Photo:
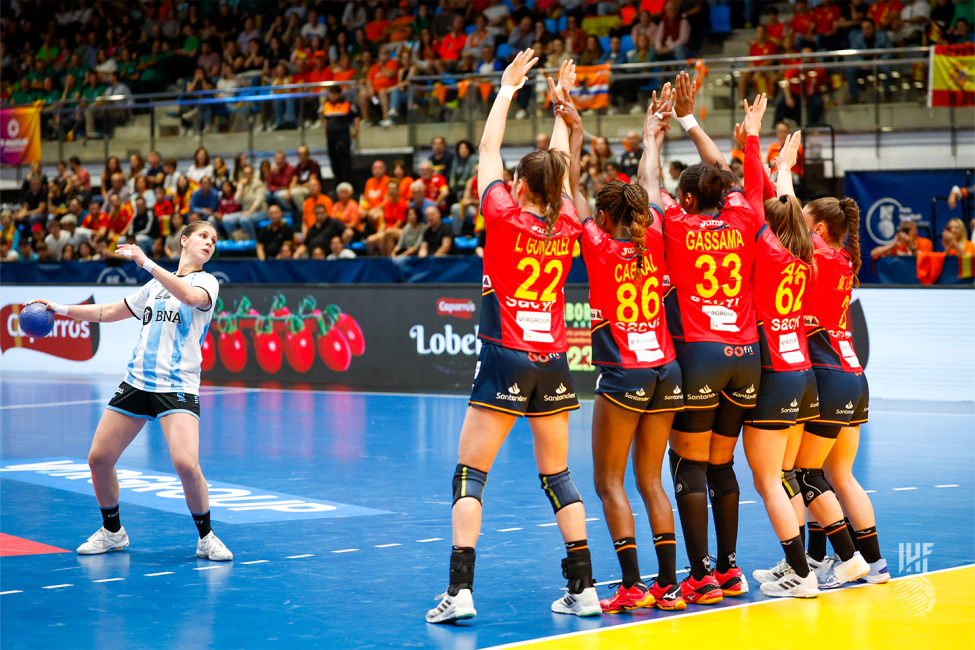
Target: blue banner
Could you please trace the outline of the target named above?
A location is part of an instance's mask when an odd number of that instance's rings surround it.
[[[950,212],[944,202],[938,205],[937,223],[932,223],[932,199],[939,196],[946,197],[953,186],[966,186],[966,169],[949,170],[849,172],[845,173],[845,194],[856,201],[860,209],[860,243],[863,262],[859,277],[861,283],[875,283],[880,281],[872,263],[870,252],[874,247],[890,243],[894,238],[901,221],[912,220],[929,224],[928,229],[922,227],[920,234],[933,240],[936,252],[942,250],[940,239],[942,231],[951,217],[961,215],[961,211]]]
[[[245,524],[293,520],[391,514],[387,511],[313,499],[221,482],[212,481],[208,483],[211,518],[215,521],[234,524]],[[94,496],[90,470],[85,460],[63,457],[5,461],[0,469],[0,477]],[[187,508],[179,477],[174,474],[116,466],[120,487],[120,501],[174,513],[186,514]]]

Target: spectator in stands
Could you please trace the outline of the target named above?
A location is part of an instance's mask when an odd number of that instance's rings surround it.
[[[585,48],[577,60],[578,65],[584,66],[597,65],[602,56],[603,51],[598,38],[590,34],[586,40]]]
[[[493,38],[489,38],[491,35],[487,28],[487,20],[483,14],[476,14],[474,20],[474,31],[467,35],[466,41],[464,46],[463,53],[469,53],[475,57],[481,56],[482,46],[493,43]]]
[[[361,113],[367,126],[372,124],[368,119],[370,106],[375,102],[379,102],[379,93],[396,86],[399,81],[399,72],[401,64],[397,59],[391,58],[388,49],[384,48],[379,52],[379,61],[370,67],[363,85],[360,89],[358,99]],[[384,120],[388,118],[388,111],[384,116]]]
[[[668,173],[666,177],[664,177],[663,182],[665,189],[673,196],[677,196],[677,189],[680,177],[687,165],[680,161],[672,161],[668,167]]]
[[[299,163],[293,167],[293,174],[286,193],[280,193],[282,201],[289,199],[296,210],[303,206],[305,201],[312,192],[310,185],[313,178],[321,182],[321,170],[319,164],[310,157],[310,152],[307,146],[302,145],[297,148]]]
[[[642,9],[639,13],[638,21],[634,23],[630,31],[630,35],[633,42],[636,43],[639,36],[642,35],[647,38],[648,43],[653,44],[656,40],[658,25],[652,20],[650,12]]]
[[[363,208],[368,211],[378,210],[383,203],[388,191],[388,185],[390,180],[386,172],[387,170],[385,162],[381,160],[377,160],[372,163],[371,170],[372,175],[366,182],[360,201]],[[380,216],[379,212],[376,216]]]
[[[280,251],[276,257],[276,259],[283,260],[287,260],[294,259],[293,242],[284,242],[281,246]]]
[[[296,99],[291,97],[273,100],[275,116],[275,124],[272,130],[291,129],[296,128]],[[292,79],[284,62],[279,62],[274,69],[270,86],[284,86],[292,84]],[[272,94],[287,94],[296,92],[290,88],[280,90],[272,90]]]
[[[107,237],[113,249],[119,236],[126,232],[134,213],[134,209],[130,203],[122,203],[118,194],[112,194],[108,197],[107,206],[102,207],[103,211],[100,232],[101,236]]]
[[[862,20],[867,17],[867,13],[869,6],[867,0],[854,0],[850,3],[841,3],[842,16],[839,21],[839,38],[843,48],[849,43],[849,34],[853,31],[858,29]]]
[[[165,180],[166,174],[161,157],[157,151],[151,151],[147,157],[147,168],[144,175],[148,182],[150,189],[163,184]],[[90,189],[90,180],[89,178],[88,189]]]
[[[2,241],[8,246],[7,250],[16,253],[21,235],[14,221],[14,214],[9,210],[5,209],[0,212],[0,241]]]
[[[877,28],[884,30],[892,29],[893,22],[899,20],[903,5],[900,0],[874,0],[867,12],[867,17],[873,21]]]
[[[820,124],[824,109],[823,91],[828,88],[829,76],[826,70],[821,67],[805,69],[804,76],[800,76],[799,70],[787,70],[786,75],[787,83],[783,85],[783,92],[776,105],[775,114],[775,124],[781,124],[785,118],[791,119],[797,123],[802,124],[801,114],[802,108],[799,102],[804,101],[805,105],[805,126]],[[816,59],[810,58],[805,60],[807,65],[812,65],[816,63]],[[803,53],[812,53],[813,49],[808,47],[803,49]],[[796,96],[801,93],[804,100]]]
[[[946,35],[947,42],[954,44],[960,44],[972,42],[971,33],[971,25],[966,18],[961,17],[957,17],[954,26],[951,27]]]
[[[325,260],[327,257],[323,248],[321,247],[317,247],[312,250],[311,258],[317,260]]]
[[[113,195],[118,195],[121,203],[127,203],[131,197],[131,192],[126,184],[125,175],[120,171],[111,175],[110,182],[110,186],[107,191],[103,188],[103,193],[107,198]]]
[[[281,207],[272,204],[268,210],[268,216],[270,223],[259,236],[257,247],[257,256],[259,260],[263,261],[269,258],[277,258],[281,251],[284,244],[291,246],[294,239],[294,235],[292,227],[283,221]]]
[[[510,9],[500,0],[491,0],[490,5],[483,10],[483,14],[487,21],[488,29],[497,39],[506,36],[507,30],[507,24],[510,14]],[[418,10],[423,11],[422,4]]]
[[[466,140],[461,140],[456,145],[454,158],[450,168],[448,186],[454,201],[462,195],[469,179],[474,176],[479,157],[471,142]],[[538,143],[538,138],[536,138],[536,146]]]
[[[781,45],[781,41],[786,26],[780,22],[778,8],[774,5],[770,5],[765,9],[766,17],[765,23],[768,39],[778,47]]]
[[[625,142],[626,150],[619,159],[619,168],[622,173],[631,179],[636,178],[640,160],[643,154],[642,141],[641,135],[635,131],[632,130],[627,133]]]
[[[59,221],[62,228],[68,235],[68,243],[73,244],[76,250],[80,250],[80,245],[84,242],[90,243],[92,234],[91,230],[78,227],[78,216],[69,212]]]
[[[446,180],[443,175],[434,172],[434,163],[430,160],[425,160],[420,163],[419,171],[420,173],[419,182],[423,184],[425,191],[425,197],[433,202],[439,208],[446,210],[446,204],[450,191]],[[424,209],[424,216],[427,212]]]
[[[224,216],[232,214],[236,214],[241,211],[241,207],[235,197],[235,188],[232,182],[226,179],[220,182],[220,196],[218,206],[213,216],[216,221],[215,225],[220,233],[225,237],[229,237],[234,231],[229,229],[224,222]]]
[[[791,130],[788,124],[784,122],[775,123],[776,141],[770,144],[767,150],[766,157],[766,163],[773,169],[775,169],[775,162],[786,139],[790,135]],[[799,177],[804,176],[804,147],[800,144],[798,149],[796,162],[792,169],[793,174]]]
[[[535,142],[535,151],[548,151],[550,147],[550,137],[548,133],[544,132],[541,132],[536,135]]]
[[[75,261],[83,262],[92,261],[93,252],[92,245],[88,241],[84,241],[77,247],[77,251]]]
[[[331,198],[321,191],[321,187],[320,182],[316,176],[309,180],[309,194],[302,205],[301,241],[304,242],[307,231],[314,223],[316,218],[315,216],[317,207],[321,206],[325,208],[327,214],[331,213],[334,204]]]
[[[292,210],[293,206],[290,198],[290,187],[294,172],[294,167],[287,162],[286,154],[282,149],[275,153],[274,160],[267,183],[268,197],[268,202],[277,204],[283,209]]]
[[[816,24],[812,13],[809,9],[807,0],[796,0],[793,6],[793,15],[789,23],[789,30],[792,34],[797,48],[810,47],[815,47],[815,38]]]
[[[129,201],[134,205],[136,198],[142,198],[150,208],[154,206],[155,202],[155,192],[149,189],[149,184],[147,180],[144,176],[136,176],[134,180],[133,188]]]
[[[450,32],[444,35],[440,42],[440,47],[438,51],[438,58],[434,63],[434,67],[437,74],[447,74],[455,71],[461,54],[466,44],[467,38],[464,29],[464,20],[462,16],[454,14],[452,21]]]
[[[968,239],[964,224],[960,218],[952,218],[948,223],[942,233],[942,244],[944,252],[949,255],[966,255],[970,256],[975,255],[975,244]]]
[[[155,241],[161,237],[160,225],[152,210],[148,208],[144,199],[140,197],[136,199],[134,213],[125,234],[129,237],[134,237],[136,243],[147,255],[151,254]]]
[[[426,209],[425,213],[426,227],[422,236],[422,241],[419,248],[418,256],[422,258],[428,256],[441,257],[449,254],[453,243],[453,238],[446,227],[442,223],[440,210],[434,205]]]
[[[419,71],[413,60],[413,55],[411,50],[404,48],[398,56],[399,67],[396,73],[395,83],[390,86],[381,88],[378,93],[381,109],[383,113],[383,120],[379,123],[383,126],[393,126],[395,119],[399,116],[401,111],[405,112],[408,101],[408,89],[409,79],[417,75]]]
[[[25,237],[19,243],[19,253],[16,259],[22,262],[30,262],[38,260],[38,255],[33,248],[29,238]]]
[[[132,91],[127,85],[121,82],[117,73],[113,72],[108,75],[108,84],[103,93],[103,101],[115,107],[105,111],[109,135],[113,134],[115,127],[123,125],[128,121],[131,108],[133,106]]]
[[[869,18],[865,18],[861,23],[861,29],[850,34],[849,41],[849,47],[855,50],[878,49],[892,49],[892,44],[886,31],[876,29],[875,22]],[[847,84],[850,95],[848,102],[852,104],[859,103],[859,84],[862,79],[875,73],[874,67],[869,65],[861,66],[853,66],[846,68],[846,76]],[[891,69],[888,64],[876,65],[876,72],[883,78],[884,96],[885,103],[891,101],[892,95]],[[880,55],[879,59],[890,59],[891,54]],[[876,60],[877,56],[871,56],[864,59],[864,61]]]
[[[823,0],[821,5],[815,8],[812,13],[815,29],[815,45],[818,50],[829,50],[842,49],[844,41],[841,40],[840,23],[842,16],[842,10],[835,4],[834,0]]]
[[[391,254],[402,232],[402,228],[405,224],[407,211],[409,203],[406,197],[400,194],[399,183],[394,179],[387,182],[387,193],[381,205],[370,213],[370,218],[381,218],[381,225],[376,233],[367,238],[367,251],[370,255],[377,251],[382,255],[387,256]]]
[[[181,252],[181,235],[183,228],[183,216],[177,212],[172,215],[170,222],[170,232],[165,239],[164,246],[164,251],[167,258],[172,259],[179,259]]]
[[[665,6],[665,15],[658,28],[655,46],[658,60],[673,60],[678,61],[685,60],[690,57],[691,25],[687,18],[679,14],[679,3],[674,0],[670,0]],[[798,0],[797,4],[804,1]]]
[[[36,259],[34,261],[41,263],[47,263],[58,260],[51,255],[51,252],[48,248],[44,240],[40,241],[37,241],[34,247]]]
[[[886,256],[913,256],[921,252],[933,252],[933,242],[929,239],[919,236],[916,223],[912,220],[902,220],[894,238],[890,243],[872,248],[871,255],[874,259]]]
[[[419,215],[423,215],[428,207],[437,205],[426,196],[426,186],[421,179],[418,179],[410,185],[410,203],[411,207],[416,207]]]
[[[400,194],[404,199],[410,200],[412,193],[411,187],[414,181],[411,176],[405,161],[398,160],[393,163],[393,170],[391,179],[399,182]]]
[[[326,249],[330,247],[331,242],[334,237],[342,238],[347,228],[342,222],[329,216],[326,206],[322,204],[315,204],[313,212],[313,222],[306,230],[303,236],[303,242],[295,251],[295,258],[303,258],[311,251],[317,248]]]
[[[203,217],[215,225],[218,225],[218,220],[214,216],[219,208],[220,198],[219,192],[213,187],[209,176],[204,176],[199,183],[199,189],[194,192],[191,196],[189,207],[190,212],[198,212]]]
[[[331,216],[342,222],[348,229],[344,236],[347,242],[355,240],[361,235],[361,217],[358,202],[353,199],[354,188],[350,183],[345,182],[337,184],[336,191],[338,199],[334,204],[331,211]]]
[[[442,176],[446,179],[450,176],[455,155],[448,151],[445,139],[441,135],[432,139],[431,144],[432,156],[428,159],[432,166],[432,172]]]
[[[746,98],[751,102],[750,90],[753,84],[757,93],[766,93],[770,96],[774,96],[775,90],[767,73],[761,70],[754,70],[765,66],[772,65],[774,61],[766,60],[748,61],[746,71],[743,71],[739,79],[738,89],[739,97]],[[755,38],[750,46],[749,53],[750,57],[764,56],[777,54],[777,46],[768,39],[767,28],[760,24],[755,27]]]
[[[60,260],[63,262],[66,261],[77,261],[77,254],[73,245],[69,243],[63,247]]]
[[[206,147],[199,147],[194,154],[194,161],[187,171],[186,175],[190,181],[199,184],[205,178],[213,179],[214,171],[213,166],[210,162],[210,158]]]
[[[328,99],[323,107],[324,125],[329,157],[335,179],[339,182],[348,182],[352,176],[351,153],[351,139],[358,136],[360,121],[359,109],[352,103],[343,98],[341,86],[330,86],[328,94]]]
[[[355,259],[356,257],[355,253],[346,247],[342,238],[338,236],[334,236],[330,241],[330,253],[326,259],[330,261],[345,259]]]
[[[70,243],[70,237],[69,233],[62,229],[61,223],[56,219],[52,219],[46,223],[48,233],[44,239],[52,258],[56,261],[61,259],[63,248]]]
[[[255,178],[254,168],[248,164],[243,169],[234,194],[234,200],[239,206],[239,211],[224,214],[222,218],[223,225],[230,237],[238,229],[243,230],[249,240],[257,240],[255,224],[265,218],[267,209],[266,194],[266,186],[259,178]]]
[[[79,177],[84,189],[90,191],[92,187],[91,182],[90,174],[88,170],[82,166],[80,159],[76,156],[72,156],[68,161],[71,171]]]
[[[614,36],[610,38],[610,46],[609,50],[603,52],[603,53],[599,60],[600,64],[610,63],[611,64],[621,64],[627,62],[625,53],[621,51],[621,41],[619,37]]]
[[[154,190],[155,194],[154,201],[152,208],[164,229],[175,209],[174,205],[171,198],[162,186],[158,185]],[[69,204],[69,211],[72,209]]]
[[[451,205],[451,215],[455,237],[473,233],[476,219],[480,206],[480,199],[478,190],[476,172],[477,167],[475,164],[474,173],[467,181],[463,191],[459,196],[459,201]]]
[[[535,40],[534,29],[531,16],[526,14],[511,31],[508,35],[507,43],[511,48],[513,52],[517,52],[522,51],[531,47]]]

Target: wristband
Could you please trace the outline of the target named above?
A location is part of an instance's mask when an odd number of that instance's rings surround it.
[[[504,97],[510,100],[512,100],[515,93],[519,87],[511,85],[502,85],[498,93],[498,97]]]
[[[48,309],[58,315],[63,316],[67,316],[69,307],[52,302],[48,304]]]
[[[697,121],[693,114],[689,114],[683,117],[677,117],[677,122],[678,121],[687,133],[693,128],[699,126]]]
[[[961,189],[958,185],[954,185],[951,189],[948,195],[956,193],[962,196],[964,196]]]
[[[144,263],[142,268],[147,272],[151,274],[153,269],[158,265],[151,260],[147,259]]]

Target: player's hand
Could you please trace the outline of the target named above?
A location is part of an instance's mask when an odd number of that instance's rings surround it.
[[[573,102],[570,98],[568,101],[559,104],[555,110],[555,114],[563,119],[565,123],[573,133],[578,129],[582,131],[583,125],[581,117]]]
[[[653,112],[653,102],[648,109],[645,121],[643,135],[645,141],[656,137],[660,132],[671,129],[668,123],[671,113],[672,106],[670,102],[666,102],[659,106],[659,111]]]
[[[695,95],[693,86],[690,77],[687,73],[683,71],[677,75],[674,85],[675,98],[674,111],[677,117],[679,118],[694,114]]]
[[[565,100],[567,100],[571,89],[574,88],[576,81],[576,67],[575,62],[571,59],[569,59],[561,65],[558,80],[558,84],[563,91]]]
[[[45,305],[49,310],[53,311],[51,302],[47,300],[43,299],[34,299],[27,302],[22,305],[25,307],[31,304],[38,303]]]
[[[734,138],[741,148],[744,148],[746,144],[746,137],[747,135],[742,124],[736,123],[735,125]]]
[[[950,193],[947,202],[949,209],[953,209],[957,206],[958,200],[961,196],[960,192],[957,192],[953,189]]]
[[[742,125],[747,135],[759,135],[761,130],[762,120],[767,107],[767,98],[764,93],[756,97],[754,104],[749,106],[747,99],[743,100],[745,112],[745,116]]]
[[[780,171],[785,170],[790,173],[791,168],[797,163],[798,151],[801,141],[801,131],[798,130],[788,136],[785,141],[776,160],[777,167]]]
[[[673,90],[670,82],[666,82],[662,88],[659,99],[655,90],[652,93],[650,108],[651,112],[656,113],[661,111],[661,107],[673,98]]]
[[[124,244],[117,247],[115,253],[121,256],[129,257],[141,267],[143,266],[147,259],[146,255],[138,245]]]
[[[510,63],[503,73],[501,81],[501,86],[512,86],[519,88],[523,85],[527,78],[527,72],[538,62],[539,58],[534,56],[534,51],[531,47],[517,54],[511,64]]]

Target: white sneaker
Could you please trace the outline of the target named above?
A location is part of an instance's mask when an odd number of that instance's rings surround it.
[[[870,570],[868,574],[860,578],[857,582],[869,584],[882,584],[887,583],[890,579],[887,562],[885,559],[882,558],[876,562],[868,563]]]
[[[395,118],[399,116],[398,110],[394,107],[391,107],[388,112],[388,117],[391,118]]]
[[[576,615],[581,617],[601,615],[602,611],[597,593],[594,587],[585,588],[580,594],[573,594],[567,591],[563,597],[553,603],[551,609],[554,613],[571,614]]]
[[[526,111],[524,109],[519,109],[516,113],[515,115],[515,119],[519,120],[524,119],[527,115]]]
[[[473,606],[472,593],[470,589],[460,589],[455,597],[445,592],[436,598],[441,601],[437,607],[428,611],[425,616],[427,623],[443,623],[456,620],[475,618],[477,613]]]
[[[785,574],[775,581],[769,582],[763,582],[759,587],[766,596],[775,597],[815,598],[820,594],[817,577],[812,571],[804,578],[799,577],[790,567]]]
[[[84,555],[94,555],[109,552],[119,551],[128,546],[130,542],[124,527],[121,527],[119,531],[115,533],[110,532],[106,528],[102,527],[83,544],[77,548],[77,553]]]
[[[197,550],[197,557],[204,558],[214,561],[229,561],[233,559],[233,555],[212,531],[204,537],[199,539]]]
[[[393,119],[389,118],[383,120],[379,123],[381,127],[387,128],[393,125],[394,123]]]
[[[859,552],[856,552],[853,557],[845,562],[839,563],[838,558],[834,559],[833,572],[837,580],[842,584],[855,581],[869,574],[870,572],[870,565],[864,560]]]
[[[774,582],[778,580],[792,569],[784,557],[774,568],[766,570],[762,569],[753,571],[753,578],[760,583]]]
[[[832,570],[834,562],[834,558],[826,557],[821,562],[813,559],[807,555],[807,562],[810,569],[817,576],[818,585],[820,590],[828,590],[840,587],[842,583],[838,581]]]

